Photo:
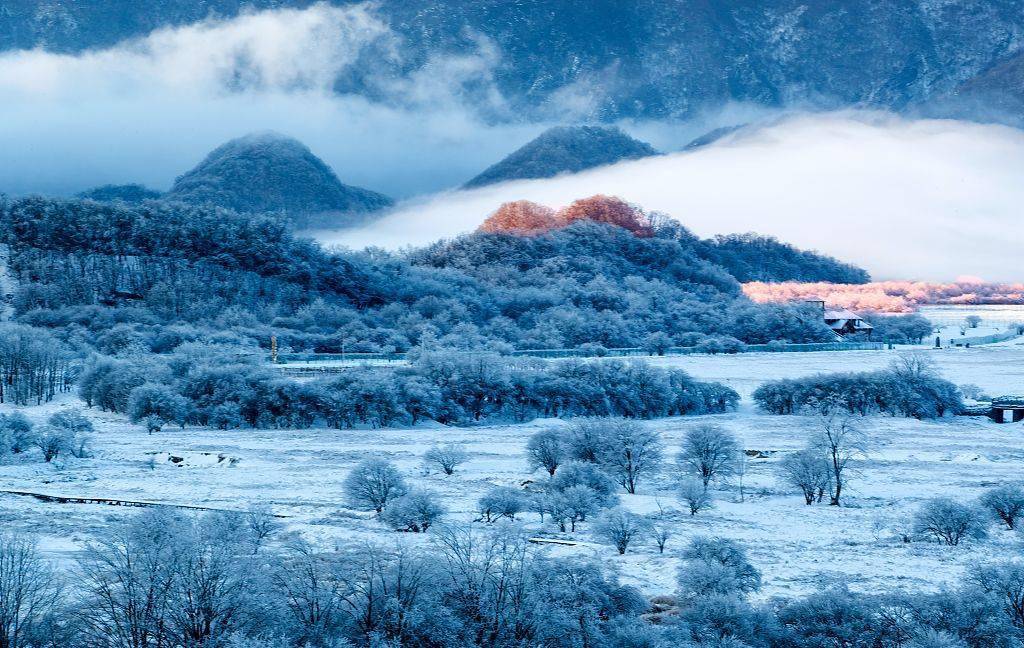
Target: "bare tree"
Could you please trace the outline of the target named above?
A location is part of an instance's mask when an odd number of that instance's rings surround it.
[[[851,462],[867,455],[867,437],[857,425],[853,417],[845,413],[834,411],[829,414],[821,417],[819,430],[812,436],[810,446],[823,454],[828,464],[829,474],[830,505],[840,506],[842,490],[846,483],[847,471]]]
[[[345,480],[344,487],[348,500],[355,506],[370,508],[378,513],[382,512],[389,501],[406,493],[408,489],[402,476],[394,465],[381,459],[366,459],[353,469]]]
[[[691,516],[712,506],[713,501],[711,496],[707,489],[700,479],[692,477],[684,479],[680,484],[678,493],[680,499],[688,506]]]
[[[596,520],[595,527],[596,533],[614,544],[620,555],[624,554],[632,541],[646,531],[648,527],[646,520],[635,514],[619,508],[614,508],[606,511]]]
[[[544,468],[550,475],[554,475],[556,470],[566,459],[566,450],[559,431],[554,429],[540,430],[531,436],[527,443],[526,450],[529,465],[531,469]]]
[[[54,574],[48,565],[40,558],[35,542],[19,535],[5,532],[0,534],[0,648],[28,648],[34,629],[40,625],[48,615],[53,614],[61,595]]]
[[[173,589],[181,560],[181,538],[185,520],[179,515],[162,510],[153,509],[144,512],[125,525],[116,528],[97,544],[88,546],[79,564],[80,573],[77,580],[83,586],[84,602],[81,618],[85,633],[98,645],[122,648],[156,648],[167,644],[170,639],[170,609],[173,597]]]
[[[663,454],[660,436],[654,431],[636,422],[623,419],[610,423],[606,440],[597,451],[597,463],[631,494],[635,494],[637,485],[641,477],[657,470],[661,463]]]
[[[468,460],[468,454],[464,446],[458,444],[451,443],[443,445],[435,445],[428,449],[423,458],[425,464],[438,466],[446,475],[450,475],[454,474],[456,468]]]
[[[661,522],[657,522],[651,526],[653,539],[658,548],[659,552],[663,554],[668,541],[673,536],[672,531],[670,526]]]
[[[244,545],[238,542],[245,537],[240,526],[244,521],[237,515],[226,518],[216,515],[206,515],[188,526],[179,541],[179,559],[176,566],[176,575],[172,583],[172,595],[169,618],[171,631],[176,641],[185,646],[217,646],[233,632],[245,607],[246,594],[252,573],[246,561],[242,559]],[[223,529],[228,521],[238,525],[233,529]]]
[[[287,545],[280,563],[271,578],[273,587],[284,602],[291,617],[299,631],[296,638],[296,644],[308,646],[322,646],[327,638],[336,634],[342,616],[346,586],[340,575],[339,556],[316,552],[309,544],[300,539],[296,539]]]
[[[706,490],[711,481],[734,473],[739,449],[739,445],[735,437],[721,427],[709,424],[703,424],[690,429],[686,434],[677,461],[686,474],[697,476]]]
[[[829,463],[818,448],[806,448],[785,456],[779,465],[779,472],[781,476],[787,483],[800,489],[808,506],[820,500],[824,492],[829,488],[831,471]]]
[[[933,359],[921,352],[912,352],[897,356],[889,365],[890,372],[897,378],[909,382],[916,382],[922,379],[934,377],[939,374],[937,367]]]
[[[282,527],[281,523],[277,520],[272,508],[267,503],[251,503],[246,512],[245,522],[252,540],[254,554],[258,552],[263,542]]]

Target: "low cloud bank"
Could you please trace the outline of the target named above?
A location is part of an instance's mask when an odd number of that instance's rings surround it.
[[[878,279],[917,279],[948,282],[965,274],[1008,283],[1023,278],[1024,236],[1020,208],[1024,201],[1024,132],[1006,127],[941,120],[910,121],[872,112],[795,116],[754,132],[743,132],[696,151],[640,160],[548,180],[512,182],[467,192],[449,192],[406,203],[379,222],[359,230],[319,234],[324,242],[355,247],[374,245],[392,248],[419,244],[473,230],[502,202],[525,199],[552,206],[565,205],[577,198],[598,193],[609,194],[673,216],[700,235],[753,231],[772,235],[803,248],[816,249],[865,267]]]

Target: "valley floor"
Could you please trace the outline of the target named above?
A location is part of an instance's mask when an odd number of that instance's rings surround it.
[[[812,417],[763,415],[754,409],[748,394],[764,380],[827,371],[882,368],[898,351],[663,357],[654,362],[682,366],[698,378],[725,381],[745,397],[739,412],[724,415],[664,419],[646,423],[661,432],[671,460],[687,428],[708,421],[727,427],[762,458],[751,458],[741,502],[737,483],[719,485],[715,509],[691,517],[674,495],[675,469],[670,460],[661,474],[643,483],[638,495],[621,494],[622,505],[641,514],[660,514],[675,532],[663,556],[649,540],[622,556],[593,536],[588,522],[574,534],[561,534],[529,512],[520,517],[532,535],[577,540],[579,545],[545,549],[559,554],[590,557],[619,567],[624,581],[651,595],[672,592],[678,550],[694,534],[716,535],[742,540],[766,580],[761,597],[804,593],[826,581],[844,580],[860,590],[937,588],[955,581],[968,564],[1019,553],[1024,546],[1019,534],[992,527],[991,537],[952,548],[925,542],[903,543],[899,537],[922,499],[942,495],[968,501],[995,483],[1019,480],[1024,466],[1024,425],[999,425],[985,419],[960,417],[928,422],[873,416],[862,421],[872,440],[868,456],[856,465],[845,507],[810,506],[776,478],[776,466],[784,453],[798,449],[817,423]],[[119,498],[242,510],[252,501],[270,502],[291,528],[328,547],[341,540],[356,539],[385,543],[430,541],[430,535],[394,534],[369,514],[345,508],[341,485],[349,469],[362,458],[377,456],[393,460],[413,484],[438,491],[453,521],[474,521],[476,500],[493,485],[521,486],[544,475],[529,472],[523,452],[528,436],[542,427],[566,425],[564,421],[546,420],[525,424],[451,428],[436,425],[386,430],[250,430],[166,429],[151,436],[119,415],[87,410],[96,425],[94,457],[50,466],[35,456],[0,465],[0,488],[70,496]],[[41,533],[45,549],[55,558],[68,557],[113,522],[139,509],[96,504],[44,503],[30,497],[0,494],[0,524]],[[929,352],[950,380],[975,383],[992,393],[1024,392],[1024,345],[1008,345]],[[426,471],[420,461],[425,449],[437,441],[464,443],[471,457],[453,477]],[[59,408],[82,406],[71,397],[24,413],[39,420]]]

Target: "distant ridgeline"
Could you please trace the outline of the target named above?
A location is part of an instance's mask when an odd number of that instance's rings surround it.
[[[480,83],[475,75],[458,90],[477,106],[493,106],[493,93],[502,95],[505,115],[542,117],[565,103],[599,120],[689,118],[735,103],[751,106],[871,107],[900,112],[981,115],[992,114],[1019,124],[1024,110],[1024,19],[1019,0],[906,0],[902,2],[852,2],[845,0],[738,2],[619,0],[615,2],[510,2],[506,0],[378,0],[369,11],[392,31],[386,41],[390,56],[362,56],[333,83],[338,93],[374,96],[383,79],[398,80],[428,73],[431,65],[450,56],[463,57],[487,43],[495,63],[487,72],[493,83]],[[213,16],[230,18],[246,11],[312,6],[312,0],[164,0],[160,2],[16,0],[3,2],[0,12],[0,50],[42,48],[62,53],[108,47],[162,28],[192,24]],[[333,0],[328,4],[346,6],[348,1]]]
[[[428,341],[435,347],[513,349],[574,347],[586,344],[620,347],[641,346],[654,337],[674,345],[694,345],[709,337],[734,338],[750,343],[828,341],[832,335],[820,320],[786,304],[758,305],[744,296],[733,271],[746,276],[756,257],[779,279],[800,278],[839,281],[867,278],[861,270],[766,239],[743,237],[722,241],[701,241],[674,221],[614,222],[632,207],[615,199],[597,197],[579,201],[562,212],[563,225],[533,234],[477,232],[400,255],[381,252],[328,252],[311,241],[299,239],[278,219],[201,205],[154,201],[137,204],[31,198],[0,202],[0,242],[11,246],[10,270],[20,282],[13,303],[19,323],[48,328],[77,349],[112,355],[138,349],[161,354],[183,343],[199,341],[236,345],[241,352],[267,346],[274,335],[283,351],[404,351]]]
[[[272,133],[259,133],[232,140],[214,150],[197,166],[178,178],[169,192],[164,194],[136,185],[107,185],[82,193],[78,197],[99,201],[135,204],[154,199],[225,208],[242,213],[277,214],[295,228],[329,227],[338,228],[359,224],[371,214],[391,206],[393,201],[382,194],[342,183],[331,168],[297,140]]]

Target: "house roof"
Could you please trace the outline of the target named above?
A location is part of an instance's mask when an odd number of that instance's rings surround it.
[[[826,310],[824,314],[824,319],[830,328],[834,330],[841,330],[845,328],[848,323],[852,323],[854,330],[873,330],[873,326],[862,320],[860,316],[847,309],[839,310]]]
[[[842,319],[853,320],[862,319],[855,313],[846,309],[839,310],[826,310],[823,317],[827,320],[835,320]]]

